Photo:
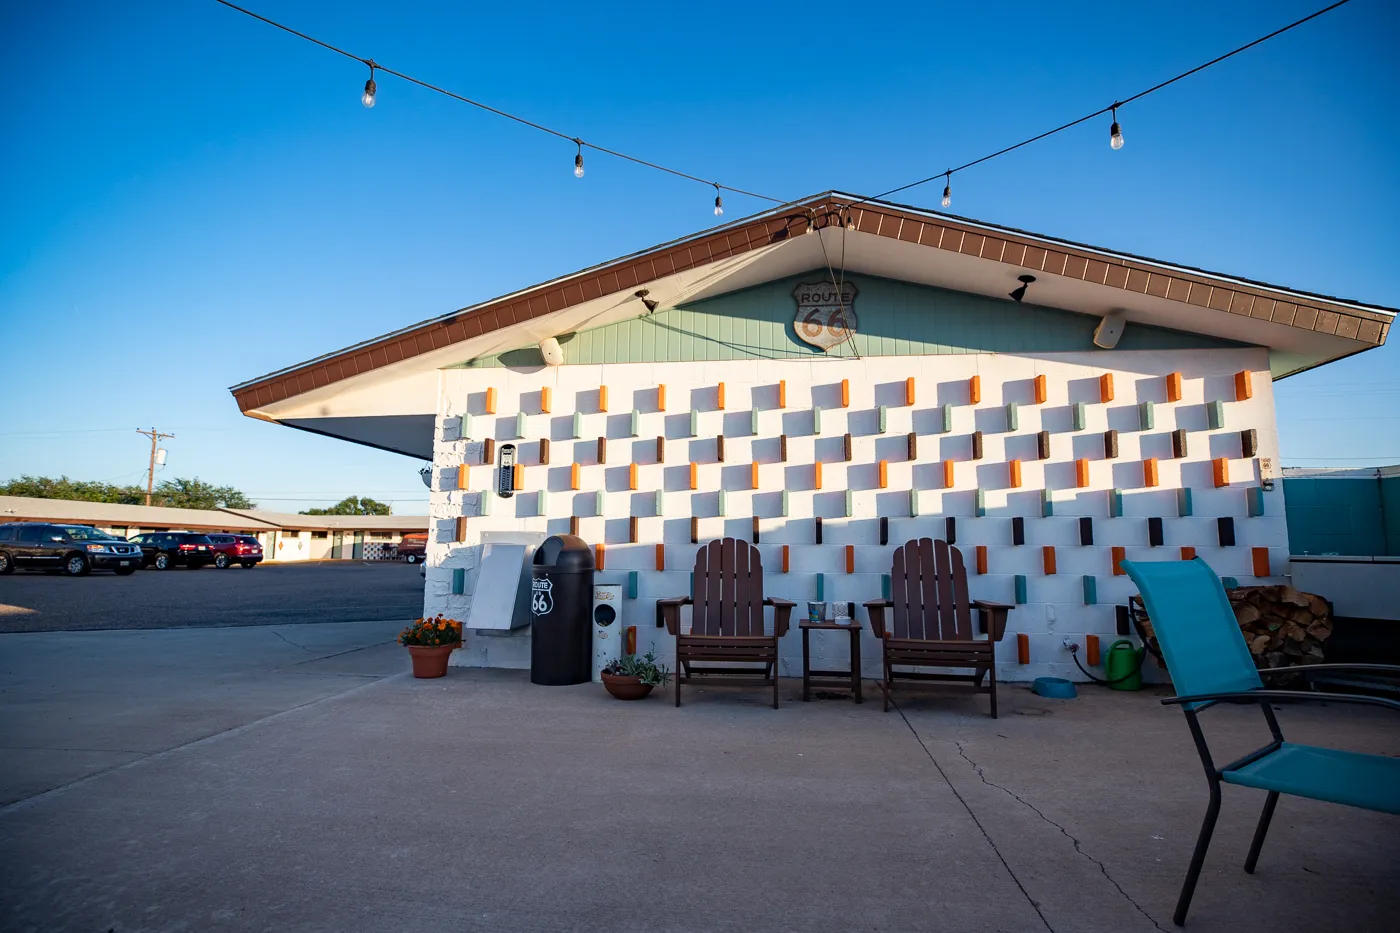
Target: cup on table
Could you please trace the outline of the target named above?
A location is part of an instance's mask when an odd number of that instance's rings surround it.
[[[807,601],[808,613],[808,617],[810,622],[816,623],[825,621],[826,615],[826,602],[822,601]]]

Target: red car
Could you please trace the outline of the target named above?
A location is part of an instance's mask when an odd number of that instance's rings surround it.
[[[397,547],[396,555],[410,564],[425,560],[428,534],[424,533],[410,533],[404,534]]]
[[[263,560],[263,550],[256,538],[250,535],[217,533],[207,535],[212,543],[211,549],[214,553],[214,566],[219,569],[226,569],[234,563],[239,563],[246,569],[251,569]]]

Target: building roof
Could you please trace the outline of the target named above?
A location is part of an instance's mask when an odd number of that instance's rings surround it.
[[[152,527],[254,532],[280,529],[309,530],[389,530],[422,531],[428,527],[427,516],[314,516],[253,510],[220,509],[201,510],[26,497],[0,496],[0,522],[21,521],[63,522],[148,528]]]
[[[259,510],[223,509],[227,513],[237,516],[243,516],[280,528],[326,530],[382,530],[425,531],[428,526],[428,516],[374,515],[306,515],[295,513],[282,513]]]
[[[416,456],[425,454],[419,436],[431,433],[438,368],[648,313],[639,292],[663,309],[723,294],[842,261],[844,270],[1007,299],[1020,274],[1035,274],[1034,304],[1094,315],[1120,310],[1131,321],[1206,334],[1270,349],[1271,370],[1277,379],[1383,344],[1397,310],[1253,281],[898,204],[828,192],[447,314],[240,384],[230,389],[242,411],[250,416]]]
[[[1400,476],[1400,464],[1374,467],[1283,467],[1283,475],[1285,479],[1322,478],[1353,479],[1382,479]]]

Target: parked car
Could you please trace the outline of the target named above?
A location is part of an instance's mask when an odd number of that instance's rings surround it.
[[[142,563],[142,555],[139,546],[90,526],[36,523],[9,523],[0,526],[0,574],[7,574],[16,569],[46,570],[52,572],[62,571],[71,576],[81,576],[93,569],[109,569],[120,575],[132,574]]]
[[[195,569],[214,562],[215,557],[212,543],[207,535],[187,532],[159,532],[142,534],[131,538],[131,542],[139,545],[143,554],[143,566],[163,571],[179,565]]]
[[[215,567],[225,569],[236,563],[250,570],[263,560],[263,548],[256,538],[251,535],[215,533],[207,536],[212,543]]]
[[[408,533],[403,536],[397,547],[397,554],[400,559],[406,560],[410,564],[425,560],[428,533]]]

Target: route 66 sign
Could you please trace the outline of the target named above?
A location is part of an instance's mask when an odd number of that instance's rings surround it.
[[[858,329],[858,321],[853,305],[858,291],[854,284],[846,282],[838,286],[830,281],[798,284],[793,292],[797,305],[794,328],[798,338],[825,351],[850,339]]]
[[[531,612],[535,615],[545,615],[550,613],[553,607],[552,592],[552,581],[542,578],[534,578],[532,582]]]

